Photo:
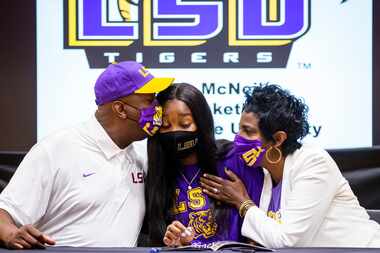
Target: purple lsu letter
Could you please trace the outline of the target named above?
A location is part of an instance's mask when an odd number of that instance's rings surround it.
[[[205,39],[216,35],[222,28],[222,2],[214,1],[200,1],[190,2],[171,0],[154,0],[153,8],[154,18],[164,20],[164,19],[168,22],[154,22],[154,39]],[[193,22],[183,22],[190,19]],[[185,21],[178,22],[179,18]],[[172,20],[170,19],[175,19],[176,21]]]
[[[82,5],[83,25],[83,35],[86,36],[127,36],[132,38],[137,36],[137,29],[131,24],[126,24],[122,26],[113,26],[109,25],[105,26],[102,25],[102,0],[82,0]]]
[[[266,20],[267,10],[271,6],[264,6],[264,3],[268,0],[239,0],[239,9],[243,12],[238,14],[240,24],[239,35],[240,39],[266,39],[275,37],[276,38],[281,38],[285,39],[290,38],[294,38],[302,34],[306,29],[308,25],[308,6],[309,0],[290,0],[278,1],[279,9],[276,8],[276,12],[278,16],[278,20],[274,22]]]

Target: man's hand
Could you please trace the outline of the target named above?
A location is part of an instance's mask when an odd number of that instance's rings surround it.
[[[225,168],[225,172],[230,179],[230,180],[215,176],[214,175],[206,174],[201,178],[201,186],[203,187],[203,191],[209,196],[228,204],[232,205],[239,209],[241,204],[246,200],[250,199],[245,186],[238,176],[229,169]]]
[[[181,222],[177,221],[173,221],[167,228],[163,241],[166,245],[171,247],[187,245],[190,244],[193,239],[195,234],[191,227],[186,228]]]
[[[54,245],[55,241],[35,228],[31,225],[25,225],[19,228],[14,227],[10,230],[8,235],[4,239],[4,243],[6,248],[13,249],[22,249],[41,248],[45,248],[45,245]]]

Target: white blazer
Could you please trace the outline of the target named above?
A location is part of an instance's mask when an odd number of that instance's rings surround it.
[[[249,209],[246,214],[242,228],[242,234],[247,237],[265,246],[274,248],[291,247],[380,247],[380,226],[374,221],[370,220],[366,210],[360,206],[347,181],[342,175],[334,161],[326,151],[309,145],[303,145],[302,147],[286,157],[282,181],[281,200],[281,224],[266,215],[271,196],[272,182],[269,172],[265,171],[264,185],[260,203],[260,209],[256,206]]]

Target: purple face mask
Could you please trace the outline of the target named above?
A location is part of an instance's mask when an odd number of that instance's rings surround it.
[[[140,109],[133,106],[127,103],[123,102],[124,103],[138,111],[140,116],[138,121],[134,119],[130,118],[132,120],[138,122],[139,125],[142,129],[144,131],[150,136],[153,136],[158,131],[162,124],[162,107],[159,105],[157,100],[154,100],[150,106]]]
[[[139,109],[140,113],[139,126],[150,136],[152,136],[158,131],[162,124],[162,108],[155,99],[152,104],[148,107],[141,109]]]
[[[266,150],[263,147],[263,145],[261,141],[257,139],[255,140],[250,140],[243,137],[237,134],[236,136],[235,134],[234,145],[235,151],[243,160],[246,164],[247,166],[252,167],[257,167],[261,166],[262,161]]]

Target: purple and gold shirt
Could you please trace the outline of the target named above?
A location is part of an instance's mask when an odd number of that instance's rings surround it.
[[[282,181],[280,181],[277,185],[272,188],[272,193],[271,198],[268,209],[267,216],[275,220],[279,223],[281,223],[281,214],[280,210],[281,206],[281,197]]]
[[[174,219],[179,221],[187,227],[192,227],[195,232],[195,236],[192,244],[202,245],[211,243],[219,240],[223,240],[227,238],[219,239],[217,235],[218,226],[211,208],[210,207],[210,200],[208,196],[203,193],[200,183],[200,179],[202,172],[200,168],[196,165],[193,165],[187,166],[180,170],[180,174],[176,181],[176,196],[175,207],[171,210],[174,215]]]
[[[229,206],[224,206],[227,217],[219,217],[224,220],[218,220],[210,207],[210,200],[208,196],[204,194],[200,185],[200,178],[203,173],[196,164],[191,166],[186,166],[179,172],[183,173],[176,179],[176,199],[175,206],[172,211],[174,215],[174,219],[179,221],[187,227],[192,227],[195,232],[195,237],[191,244],[201,245],[208,244],[213,242],[222,240],[239,241],[244,240],[241,234],[241,227],[244,220],[240,217],[236,208]],[[264,174],[262,168],[252,168],[247,166],[241,157],[232,148],[223,160],[217,162],[217,174],[224,178],[228,178],[224,171],[226,167],[232,171],[242,180],[245,185],[249,195],[254,202],[259,206],[261,192],[263,186]]]
[[[249,167],[235,150],[234,146],[228,153],[223,161],[219,162],[218,167],[218,175],[224,178],[230,178],[225,174],[224,168],[227,168],[233,172],[241,179],[245,186],[250,197],[257,206],[259,206],[261,193],[262,191],[264,179],[264,175],[263,171],[261,167]],[[228,240],[239,241],[245,241],[241,234],[241,229],[243,221],[239,214],[237,209],[230,206],[229,215],[228,235],[224,235],[230,239]]]

